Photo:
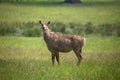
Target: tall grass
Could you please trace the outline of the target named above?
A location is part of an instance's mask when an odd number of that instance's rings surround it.
[[[120,42],[120,38],[110,38],[112,37],[106,38],[87,38],[87,43],[83,50],[83,59],[80,66],[76,66],[77,60],[77,59],[74,53],[73,52],[65,53],[60,53],[60,58],[61,64],[59,67],[55,62],[55,66],[53,67],[51,63],[50,53],[47,49],[46,45],[43,40],[42,38],[38,38],[18,37],[1,37],[0,40],[0,79],[3,80],[49,80],[95,80],[117,80],[120,78],[119,73],[120,75],[120,67],[119,63],[120,59],[120,52],[119,54],[120,45],[119,47]]]
[[[97,36],[114,36],[119,37],[120,35],[120,23],[111,23],[113,24],[108,23],[97,25],[92,24],[94,23],[89,22],[85,24],[78,23],[74,23],[72,22],[68,24],[66,24],[59,22],[54,22],[50,24],[49,27],[52,31],[56,32],[60,32],[66,34],[76,34],[84,36],[88,36],[92,35]],[[8,35],[15,36],[22,36],[33,37],[33,36],[35,37],[42,36],[42,32],[43,32],[41,28],[39,23],[31,22],[24,23],[20,22],[10,23],[1,22],[0,25],[0,36],[4,36]]]
[[[5,22],[13,22],[18,21],[27,22],[31,21],[36,22],[40,19],[44,21],[48,21],[49,20],[53,22],[57,22],[68,23],[70,22],[87,24],[85,23],[89,22],[92,22],[94,24],[109,23],[113,22],[112,23],[118,22],[120,21],[120,17],[119,12],[120,14],[119,8],[120,10],[119,3],[119,2],[114,0],[110,1],[109,0],[101,1],[95,1],[95,0],[90,2],[90,0],[89,1],[85,1],[83,0],[83,3],[81,4],[72,4],[58,3],[60,4],[50,3],[50,4],[46,2],[45,4],[42,4],[42,2],[36,3],[26,4],[28,3],[0,3],[0,11],[1,9],[0,17],[0,21]]]

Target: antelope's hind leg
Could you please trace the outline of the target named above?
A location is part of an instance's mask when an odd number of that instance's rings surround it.
[[[79,60],[77,65],[80,65],[81,60],[83,59],[81,53],[82,55],[82,48],[81,48],[78,53]]]
[[[74,50],[75,53],[78,59],[78,61],[77,65],[79,66],[82,59],[81,52],[82,54],[82,49],[78,50]]]

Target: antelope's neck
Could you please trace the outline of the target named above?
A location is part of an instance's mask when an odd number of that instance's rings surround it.
[[[49,35],[51,31],[50,29],[46,29],[45,31],[44,29],[44,36],[47,35]]]
[[[44,39],[46,39],[50,37],[51,37],[52,33],[53,34],[55,33],[53,32],[49,29],[45,31],[44,32]]]

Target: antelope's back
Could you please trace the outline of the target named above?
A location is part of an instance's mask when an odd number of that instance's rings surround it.
[[[82,48],[84,44],[84,37],[77,35],[73,35],[72,39],[72,43],[73,47]]]

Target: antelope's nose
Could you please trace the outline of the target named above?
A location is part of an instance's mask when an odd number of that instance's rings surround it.
[[[44,31],[45,28],[46,27],[42,27]]]

